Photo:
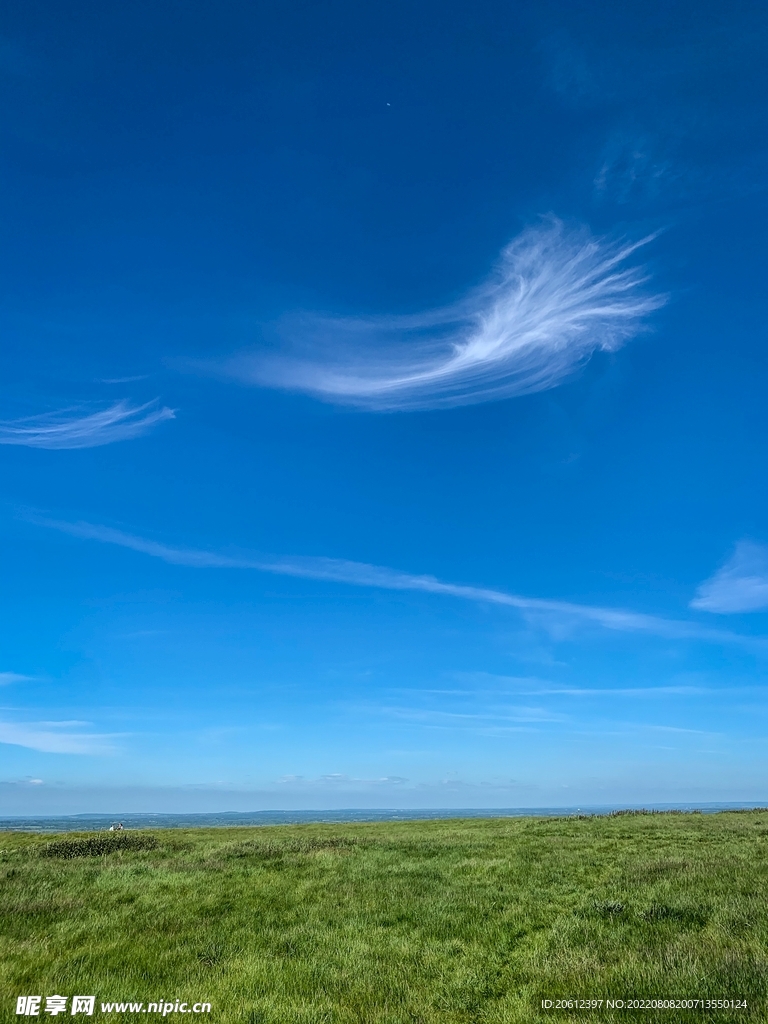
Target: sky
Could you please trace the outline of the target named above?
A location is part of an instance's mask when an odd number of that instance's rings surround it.
[[[9,0],[0,19],[0,329],[0,814],[373,807],[565,807],[675,802],[768,801],[768,430],[765,267],[768,254],[768,11],[757,2],[381,2],[67,3]]]

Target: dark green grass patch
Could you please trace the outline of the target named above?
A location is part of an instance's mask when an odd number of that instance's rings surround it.
[[[204,1020],[250,1024],[523,1024],[545,1021],[768,1021],[768,812],[708,814],[637,814],[563,819],[501,819],[141,832],[47,837],[0,833],[0,1021],[15,1021],[15,996],[22,994],[96,995],[96,1018],[152,1024],[154,1015],[102,1014],[101,1002],[207,1001],[214,1009]],[[747,999],[747,1010],[544,1010],[541,1000],[623,998]],[[203,1019],[169,1014],[174,1024]]]
[[[65,859],[89,856],[100,856],[122,851],[146,850],[156,848],[158,844],[156,837],[150,833],[136,832],[132,833],[120,832],[116,833],[100,833],[84,836],[68,836],[45,844],[40,851],[40,856]]]

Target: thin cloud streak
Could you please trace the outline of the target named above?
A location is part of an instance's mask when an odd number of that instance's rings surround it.
[[[158,558],[170,564],[195,568],[251,569],[261,572],[389,590],[426,592],[513,608],[545,625],[592,624],[611,631],[641,633],[672,639],[686,639],[752,646],[765,644],[764,638],[748,636],[680,620],[667,619],[642,613],[560,601],[526,597],[488,588],[444,582],[431,575],[415,575],[388,568],[345,560],[320,557],[293,557],[262,559],[228,555],[196,549],[176,548],[129,534],[110,527],[80,521],[74,523],[27,514],[26,520],[76,537],[113,544]]]
[[[0,422],[0,444],[24,446],[52,450],[92,448],[138,437],[146,433],[158,423],[175,418],[175,412],[168,407],[158,407],[158,400],[135,406],[123,400],[97,412],[83,415],[75,409],[66,409],[46,414],[10,421]]]
[[[144,375],[127,376],[125,377],[101,379],[100,383],[111,384],[119,384],[130,383],[148,379],[149,374],[142,374]]]
[[[224,367],[224,373],[249,383],[309,393],[326,400],[372,410],[389,411],[461,406],[551,389],[580,368],[597,351],[613,352],[643,329],[646,317],[665,303],[665,297],[646,292],[647,272],[627,261],[655,235],[634,243],[620,243],[592,236],[586,228],[568,229],[556,218],[550,218],[524,231],[503,250],[496,270],[485,283],[454,305],[412,316],[359,319],[307,319],[293,323],[290,351],[273,357],[252,354],[235,357]]]
[[[503,710],[490,710],[482,712],[456,712],[394,706],[380,706],[374,709],[377,714],[436,726],[453,728],[466,727],[483,727],[495,723],[513,723],[520,724],[543,723],[560,723],[564,721],[564,716],[541,708],[526,707]]]
[[[487,687],[488,677],[482,673],[470,675],[478,680],[479,684],[486,682],[486,689],[421,689],[416,692],[431,695],[474,698],[481,694],[497,699],[504,697],[557,696],[596,697],[602,698],[611,697],[666,698],[670,696],[700,696],[704,694],[722,694],[731,696],[735,690],[699,686],[675,685],[652,687],[635,687],[623,688],[619,687],[591,688],[557,685],[553,683],[538,683],[522,680],[518,688],[503,690]],[[506,677],[491,677],[503,682]]]
[[[0,686],[8,685],[19,682],[24,682],[33,681],[33,677],[13,672],[0,672]]]
[[[690,608],[724,614],[756,611],[768,608],[768,547],[749,541],[741,541],[736,545],[733,555],[714,575],[699,586],[696,596],[690,603]]]
[[[47,753],[93,755],[109,753],[113,749],[107,736],[68,731],[73,726],[77,726],[82,723],[60,722],[19,723],[0,721],[0,743],[19,746]]]

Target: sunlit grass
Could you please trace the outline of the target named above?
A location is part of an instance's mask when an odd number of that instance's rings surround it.
[[[104,837],[0,834],[0,1019],[14,1022],[17,994],[94,994],[101,1001],[209,1000],[214,1008],[208,1020],[257,1024],[359,1024],[457,1024],[553,1020],[768,1020],[768,811],[711,815],[628,815],[579,819],[504,819],[157,831]],[[660,997],[747,998],[747,1011],[543,1011],[540,1000],[565,996],[605,998]]]

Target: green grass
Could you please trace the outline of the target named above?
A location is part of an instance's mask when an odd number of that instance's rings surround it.
[[[16,994],[96,994],[97,1019],[117,1021],[98,1012],[100,1001],[208,1000],[214,1009],[205,1020],[249,1024],[467,1024],[471,1022],[604,1021],[768,1021],[768,811],[738,813],[625,815],[576,819],[505,819],[136,832],[116,836],[0,834],[0,1021],[15,1020]],[[544,1011],[540,1000],[561,997],[625,998],[642,997],[747,998],[748,1010]],[[161,1018],[135,1015],[130,1020],[151,1024]],[[170,1015],[175,1024],[191,1018]]]

